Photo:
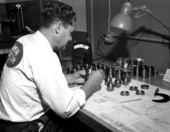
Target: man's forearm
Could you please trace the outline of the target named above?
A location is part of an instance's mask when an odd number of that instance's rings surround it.
[[[93,84],[93,83],[88,82],[86,83],[83,85],[82,85],[81,89],[85,92],[86,96],[86,100],[94,93],[96,88],[94,87],[100,87],[100,85]]]
[[[72,74],[65,74],[66,79],[69,85],[70,84],[71,84],[75,82],[75,80]]]

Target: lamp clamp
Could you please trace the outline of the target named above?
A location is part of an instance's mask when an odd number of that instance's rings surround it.
[[[114,37],[115,33],[113,32],[108,32],[105,34],[104,41],[106,45],[110,45],[114,43],[115,42],[115,38]]]

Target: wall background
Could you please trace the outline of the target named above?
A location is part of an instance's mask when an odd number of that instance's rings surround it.
[[[75,30],[78,31],[87,32],[86,15],[86,0],[60,0],[62,1],[72,6],[73,6],[73,7],[75,11],[77,16],[77,20],[75,24]]]
[[[76,25],[75,30],[82,33],[77,33],[75,38],[77,38],[77,35],[80,35],[84,37],[88,36],[92,44],[93,56],[93,60],[99,57],[97,53],[97,44],[100,36],[107,31],[107,24],[108,0],[62,0],[69,4],[72,4],[78,16]],[[101,48],[104,54],[112,61],[113,61],[120,57],[128,57],[137,58],[139,57],[145,59],[145,64],[149,65],[153,65],[157,70],[165,71],[169,66],[170,57],[169,52],[168,46],[161,43],[156,43],[139,41],[129,40],[118,40],[112,45],[107,45],[101,44]],[[164,35],[168,35],[168,32],[156,21],[148,15],[145,15],[137,19],[133,18],[133,32],[135,37],[143,37],[163,41],[163,38],[159,37],[158,34]],[[159,18],[163,21],[163,23],[170,27],[170,0],[130,0],[133,6],[140,6],[146,4],[153,13]],[[34,0],[27,2],[25,2],[23,8],[25,24],[34,28],[38,26],[40,18],[39,16],[42,6],[49,0]],[[111,0],[111,17],[115,16],[120,11],[122,4],[127,0]],[[6,11],[6,5],[0,3],[0,20],[8,16],[8,11]],[[155,34],[145,31],[150,29]],[[70,47],[63,52],[68,53]],[[142,26],[146,30],[140,30]],[[66,55],[67,57],[71,55],[71,51],[70,53]],[[112,31],[117,32],[116,30],[112,28]]]
[[[164,71],[168,68],[170,59],[169,56],[169,51],[168,47],[162,44],[157,44],[157,43],[127,40],[122,40],[122,39],[111,45],[101,45],[101,48],[103,52],[109,59],[114,60],[118,58],[119,57],[128,57],[137,58],[139,57],[144,59],[145,60],[145,64],[149,65],[153,65],[156,69],[163,71]],[[97,47],[97,43],[100,36],[107,31],[107,13],[108,9],[107,2],[106,0],[92,0],[91,8],[92,10],[91,12],[93,16],[92,19],[92,29],[93,27],[92,38],[94,58],[95,58],[99,57],[96,51]],[[163,38],[157,36],[157,35],[141,30],[140,31],[141,27],[151,30],[157,34],[164,34],[168,35],[168,32],[156,21],[151,17],[149,15],[145,15],[137,19],[133,18],[133,25],[134,23],[133,30],[134,36],[150,38],[150,39],[161,40],[163,43]],[[169,27],[170,27],[170,8],[169,10],[170,5],[170,1],[166,0],[131,0],[130,2],[132,3],[133,7],[136,6],[140,6],[144,4],[147,4],[150,10],[159,18]],[[119,13],[122,5],[126,0],[111,0],[111,15],[112,17]],[[112,29],[112,32],[113,30],[116,34],[116,30]]]
[[[75,11],[77,16],[77,20],[75,24],[75,29],[76,31],[87,32],[87,27],[86,12],[86,0],[60,0],[58,1],[62,1],[72,6],[73,6],[74,10]],[[48,0],[40,0],[42,4],[42,6],[43,8],[44,4],[48,2]]]

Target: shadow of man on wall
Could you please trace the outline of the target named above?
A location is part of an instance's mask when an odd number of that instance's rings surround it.
[[[121,57],[124,58],[130,57],[129,56],[129,54],[127,46],[128,42],[128,39],[124,37],[124,36],[128,35],[125,33],[120,34],[120,37],[118,38],[117,39],[115,46],[107,56],[107,57],[113,59],[111,60],[116,60]]]

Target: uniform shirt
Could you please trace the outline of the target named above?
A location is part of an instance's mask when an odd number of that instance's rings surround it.
[[[51,108],[54,112],[64,118],[71,116],[79,110],[85,102],[85,92],[81,89],[74,91],[69,87],[66,79],[62,71],[62,68],[58,57],[51,47],[47,39],[38,31],[34,34],[26,35],[17,40],[11,50],[9,54],[6,62],[3,69],[0,86],[0,119],[8,120],[16,122],[29,121],[33,120],[38,118]]]

